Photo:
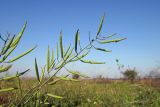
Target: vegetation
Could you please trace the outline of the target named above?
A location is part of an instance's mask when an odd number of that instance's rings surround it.
[[[43,87],[43,92],[47,92],[52,94],[55,95],[63,96],[63,98],[58,98],[60,99],[49,97],[47,98],[45,105],[40,105],[43,106],[49,107],[53,105],[56,107],[134,107],[159,107],[160,103],[160,92],[159,90],[152,87],[144,86],[139,83],[133,84],[128,83],[114,80],[109,82],[109,83],[104,80],[103,83],[101,80],[101,83],[97,83],[98,80],[82,80],[78,82],[65,81],[63,80],[53,86],[49,85],[44,88]],[[11,103],[16,104],[19,100],[19,98],[18,91],[13,91],[15,92],[12,92],[0,94],[1,104],[5,104],[7,106],[11,104]],[[36,80],[32,78],[27,78],[26,80],[24,77],[22,81],[21,79],[22,86],[22,90],[23,92],[27,92],[30,88],[28,88],[34,85]],[[26,106],[31,106],[31,107],[36,104],[35,100],[37,99],[35,95],[34,97],[31,98],[29,102]],[[43,97],[45,96],[40,96],[41,99],[45,98]]]
[[[27,23],[25,23],[20,33],[16,36],[15,35],[11,36],[11,34],[7,33],[6,37],[4,37],[1,35],[0,34],[0,39],[2,43],[0,53],[0,72],[1,74],[8,71],[12,68],[12,63],[23,57],[32,51],[36,48],[36,46],[23,53],[16,57],[11,59],[8,59],[8,58],[13,52],[17,47],[20,41],[25,30],[26,26]],[[25,70],[26,71],[19,73],[18,71],[17,74],[13,75],[14,76],[10,76],[4,77],[3,75],[0,79],[0,83],[2,81],[7,81],[13,79],[18,79],[19,81],[19,77],[23,75],[28,71],[30,70],[29,69]],[[19,85],[18,87],[19,84],[13,87],[4,87],[0,86],[0,93],[5,92],[12,91],[18,89]]]
[[[77,74],[72,74],[72,78],[75,79],[79,79],[81,77]]]
[[[131,82],[132,83],[133,83],[137,76],[137,71],[136,73],[135,69],[126,69],[123,73],[123,74],[125,78],[130,80]]]
[[[0,82],[0,107],[48,107],[160,107],[160,92],[159,87],[152,86],[147,84],[148,80],[135,80],[135,84],[131,84],[127,82],[120,80],[114,80],[106,78],[101,75],[94,79],[86,78],[87,76],[76,71],[70,70],[66,65],[69,63],[73,63],[77,61],[81,61],[82,63],[93,64],[103,64],[106,62],[102,62],[91,60],[84,59],[90,52],[92,48],[98,51],[111,52],[110,50],[103,49],[96,46],[95,43],[104,44],[115,43],[123,40],[127,38],[115,39],[109,39],[115,35],[115,34],[107,36],[101,36],[101,31],[104,19],[104,15],[101,21],[97,32],[93,39],[89,34],[89,41],[87,45],[81,46],[79,31],[79,28],[75,34],[75,41],[74,46],[70,45],[65,49],[63,45],[63,39],[62,32],[60,32],[60,37],[56,49],[50,50],[50,46],[48,46],[46,60],[46,64],[40,69],[39,64],[37,59],[34,60],[35,66],[36,78],[24,77],[20,77],[30,70],[28,69],[22,72],[18,72],[12,76],[5,76],[4,73],[9,72],[12,67],[13,62],[23,57],[34,50],[36,46],[30,49],[24,53],[12,59],[8,59],[11,54],[15,49],[18,45],[26,27],[26,22],[20,32],[17,36],[10,36],[10,34],[7,34],[6,38],[0,36],[3,45],[0,52],[0,75],[1,73]],[[132,81],[137,77],[137,72],[133,69],[125,69],[123,64],[119,64],[119,60],[116,60],[119,69],[126,79]],[[67,75],[60,76],[56,75],[63,70],[69,71]],[[84,79],[79,78],[84,76]],[[159,82],[159,79],[155,80]]]
[[[3,87],[7,85],[1,85],[2,89],[1,88],[0,93],[9,92],[18,89],[20,94],[18,97],[18,103],[11,103],[7,106],[28,106],[28,104],[34,103],[35,106],[42,106],[50,104],[51,103],[47,102],[49,98],[58,99],[63,99],[63,96],[59,96],[48,92],[49,91],[44,91],[43,88],[48,86],[49,85],[54,85],[58,82],[63,80],[68,81],[77,81],[79,80],[73,78],[73,79],[67,77],[71,74],[74,75],[78,75],[83,77],[87,77],[86,76],[77,72],[70,70],[66,67],[67,64],[72,62],[79,61],[90,64],[103,64],[106,62],[99,62],[91,60],[87,60],[83,58],[88,55],[91,49],[93,48],[100,51],[107,52],[111,52],[108,50],[96,47],[94,44],[96,42],[100,44],[106,44],[114,42],[119,42],[127,38],[125,38],[109,40],[113,35],[105,36],[101,36],[100,34],[102,27],[104,19],[103,15],[100,25],[96,34],[95,38],[91,38],[89,34],[89,42],[86,46],[82,47],[80,41],[79,28],[76,32],[75,37],[75,43],[73,48],[71,44],[70,44],[67,49],[64,49],[63,45],[63,41],[62,32],[60,32],[60,35],[59,44],[57,44],[56,55],[55,54],[55,49],[52,49],[52,52],[50,52],[50,46],[48,46],[46,62],[46,64],[40,71],[37,61],[36,57],[35,60],[35,69],[37,80],[38,81],[33,84],[33,87],[25,92],[22,90],[22,86],[20,76],[26,73],[28,70],[25,71],[20,73],[17,72],[17,74],[13,76],[6,77],[2,77],[0,80],[5,83],[9,80],[15,81],[13,80],[17,79],[18,83],[14,83],[13,87],[9,88],[5,88]],[[21,58],[35,49],[35,47],[22,54],[15,58],[11,59],[7,61],[6,60],[14,50],[17,46],[24,32],[26,27],[26,22],[25,24],[21,31],[16,37],[16,39],[14,35],[9,41],[9,34],[5,41],[5,39],[1,37],[1,40],[4,41],[4,46],[2,47],[0,56],[1,58],[0,65],[1,63],[0,69],[0,73],[8,71],[12,66],[11,63]],[[58,78],[57,73],[61,71],[63,67],[69,74],[65,76],[61,76],[59,77]],[[45,77],[45,73],[48,73],[49,77]],[[3,65],[7,63],[11,65],[8,65],[4,67]]]
[[[126,67],[122,64],[120,64],[118,59],[116,59],[117,64],[118,68],[123,75],[125,79],[130,80],[132,84],[133,82],[134,84],[134,81],[136,78],[138,74],[135,68],[133,69],[129,68],[131,67],[125,68]]]

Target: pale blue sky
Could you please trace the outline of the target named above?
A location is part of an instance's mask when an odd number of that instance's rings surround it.
[[[65,44],[74,43],[74,35],[77,29],[80,28],[81,39],[84,44],[88,42],[88,32],[90,31],[93,36],[97,31],[101,16],[105,13],[106,15],[102,32],[105,35],[113,33],[118,33],[117,37],[127,37],[128,39],[120,43],[114,44],[104,45],[100,47],[110,49],[114,52],[107,54],[93,51],[88,58],[100,61],[104,61],[107,63],[104,65],[86,65],[79,63],[73,64],[71,67],[89,75],[93,76],[101,74],[105,76],[114,77],[118,77],[119,75],[115,61],[116,58],[120,59],[121,62],[126,65],[130,65],[132,67],[136,67],[141,73],[145,74],[151,69],[160,64],[160,23],[160,0],[33,0],[0,0],[0,33],[5,35],[7,31],[13,34],[17,34],[20,30],[25,21],[27,20],[28,24],[20,45],[17,49],[13,56],[15,56],[23,52],[38,43],[38,48],[33,52],[15,63],[15,69],[20,70],[26,68],[34,68],[34,58],[37,57],[37,59],[41,65],[45,64],[46,53],[46,49],[48,45],[55,47],[55,43],[57,42],[60,30],[63,30],[63,35]]]

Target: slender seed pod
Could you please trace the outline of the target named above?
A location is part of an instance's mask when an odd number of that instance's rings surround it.
[[[49,85],[53,85],[57,83],[57,82],[61,80],[62,79],[57,79],[55,80],[54,80],[48,83]]]
[[[17,45],[13,47],[11,47],[11,48],[3,57],[0,61],[1,62],[5,61],[12,52],[13,52]]]
[[[116,43],[126,39],[127,38],[120,38],[120,39],[108,40],[103,41],[99,41],[100,44],[105,44],[115,42]]]
[[[73,81],[78,82],[80,80],[74,79],[63,77],[57,77],[61,80],[68,81]]]
[[[57,60],[59,59],[59,53],[58,42],[56,46]]]
[[[104,17],[103,15],[99,26],[99,28],[97,34],[98,36],[100,32],[101,31],[104,19]]]
[[[0,59],[0,62],[2,62],[6,60],[7,58],[13,51],[17,46],[25,30],[27,23],[26,21],[21,31],[18,35],[14,40],[14,42],[13,40],[10,46],[11,48],[2,59],[1,61]]]
[[[2,52],[2,55],[4,55],[9,49],[10,48],[13,41],[15,37],[15,34],[11,39],[8,44],[4,49]]]
[[[4,67],[0,66],[0,73],[3,72],[7,71],[13,66],[11,65]]]
[[[62,32],[60,32],[60,46],[61,54],[61,58],[63,58],[63,43],[62,36]]]
[[[74,75],[78,75],[82,77],[87,77],[87,76],[78,72],[77,72],[70,70],[67,69],[68,72]]]
[[[17,76],[16,74],[15,76],[12,76],[1,78],[0,77],[0,81],[6,80],[10,80],[16,78]]]
[[[10,60],[9,63],[13,62],[17,60],[26,55],[35,49],[37,46],[34,47],[22,54],[17,57]]]
[[[99,62],[88,60],[79,60],[84,63],[95,64],[105,64],[105,62]]]
[[[50,47],[48,45],[47,56],[47,71],[49,71],[50,61]]]
[[[49,93],[45,94],[50,97],[57,98],[58,99],[62,99],[63,97],[55,95]]]
[[[72,44],[70,44],[67,50],[64,54],[64,58],[68,53],[70,49],[71,45]]]
[[[37,79],[40,83],[40,80],[38,68],[37,61],[35,57],[35,68]]]
[[[113,33],[115,34],[112,34],[106,37],[106,38],[110,38],[116,35],[117,35],[117,33]]]
[[[108,50],[100,48],[94,48],[97,50],[105,52],[111,52],[111,50]]]
[[[44,77],[45,69],[46,68],[42,68],[42,74],[40,78],[40,82],[42,82]]]
[[[28,68],[26,71],[19,73],[13,76],[6,77],[2,78],[0,78],[0,81],[5,80],[10,80],[20,76],[24,74],[28,71],[30,70]]]
[[[51,63],[54,63],[54,49],[52,49],[52,54]]]
[[[64,58],[64,61],[68,61],[67,60],[71,55],[73,51],[73,47]]]
[[[63,66],[64,64],[71,55],[73,51],[73,49],[71,49],[68,53],[64,58],[65,59],[63,59],[56,65],[55,69],[57,69]]]
[[[79,29],[78,29],[75,36],[75,52],[77,53],[78,41]]]
[[[21,98],[22,98],[22,88],[20,78],[18,75],[18,71],[17,74],[17,78],[18,86]]]
[[[15,46],[16,44],[17,46],[26,28],[27,23],[26,21],[21,31],[15,39],[11,45],[11,47]]]
[[[72,61],[69,62],[73,61],[72,60],[70,60],[76,57],[76,54],[71,54],[73,55],[69,55],[71,56],[67,59]]]
[[[83,58],[87,55],[88,55],[90,51],[88,51],[83,54],[78,56],[74,59],[71,61],[77,61]]]
[[[30,70],[31,69],[28,69],[18,74],[18,76],[24,75],[24,74]]]
[[[7,88],[3,89],[0,89],[0,93],[3,92],[7,92],[12,91],[18,89],[16,88]]]

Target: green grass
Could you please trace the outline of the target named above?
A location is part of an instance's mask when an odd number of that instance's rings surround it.
[[[160,105],[160,90],[152,88],[153,87],[142,86],[138,84],[130,84],[125,82],[123,83],[117,82],[108,83],[110,84],[104,83],[97,83],[93,81],[70,82],[63,81],[62,81],[57,84],[52,86],[46,87],[43,89],[43,93],[47,92],[64,97],[63,99],[55,99],[51,97],[50,96],[47,100],[50,104],[44,106],[48,107],[47,106],[55,105],[55,107],[159,107]],[[13,93],[6,93],[2,95],[5,95],[4,99],[10,103],[17,103],[19,98],[18,90]],[[28,88],[32,86],[34,82],[34,80],[26,80],[22,81],[22,89],[28,91],[26,90],[30,90]],[[31,106],[35,104],[35,97],[31,99],[28,106]],[[43,96],[40,96],[41,99],[43,99]],[[7,102],[4,103],[7,104]],[[6,96],[8,95],[9,97]]]

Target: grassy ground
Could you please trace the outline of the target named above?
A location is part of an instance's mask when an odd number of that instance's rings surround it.
[[[49,107],[51,105],[55,105],[55,107],[160,107],[160,90],[155,88],[142,85],[138,84],[130,84],[126,82],[111,82],[109,83],[103,82],[87,81],[82,80],[84,81],[78,82],[68,82],[64,81],[57,84],[53,86],[45,87],[43,90],[43,92],[49,91],[50,93],[65,97],[62,99],[57,99],[49,98],[48,101],[50,103]],[[11,103],[17,103],[17,102],[19,98],[19,93],[20,92],[16,91],[12,93],[10,93],[0,94],[0,103],[6,103],[4,104]],[[33,86],[34,80],[23,80],[22,85],[22,89],[27,91],[29,87]],[[34,104],[33,99],[30,102],[30,106]]]

